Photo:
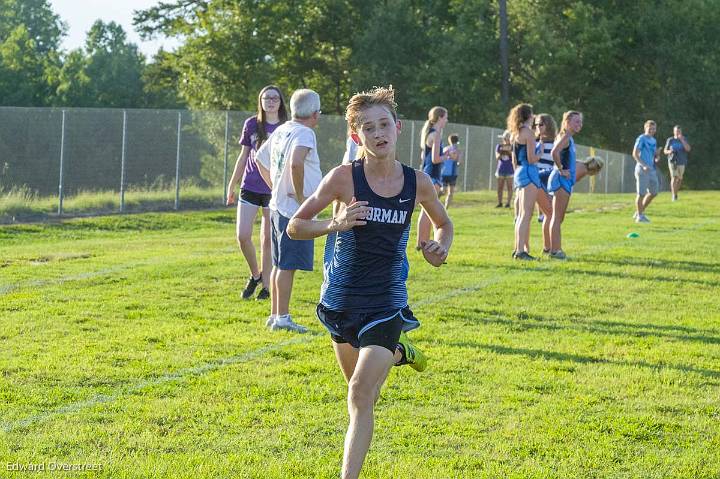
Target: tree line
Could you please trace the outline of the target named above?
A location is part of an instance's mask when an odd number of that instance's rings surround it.
[[[137,46],[129,42],[123,28],[115,22],[96,21],[88,32],[84,46],[67,52],[61,49],[61,42],[67,28],[58,15],[53,12],[48,0],[0,0],[0,104],[7,106],[39,106],[153,108],[172,108],[184,105],[171,74],[163,69],[165,52],[161,51],[150,64],[140,52]]]
[[[64,54],[57,49],[64,28],[45,0],[0,0],[0,95],[5,105],[121,106],[126,107],[174,107],[182,105],[198,109],[255,109],[259,88],[274,83],[288,93],[299,86],[313,88],[323,96],[323,112],[342,113],[350,93],[377,85],[393,84],[403,117],[421,120],[433,104],[447,107],[453,122],[501,126],[511,105],[524,100],[533,104],[535,111],[548,112],[558,119],[566,109],[582,110],[586,121],[579,142],[628,153],[646,118],[657,121],[659,143],[672,134],[672,126],[680,123],[693,147],[686,177],[691,187],[720,188],[720,167],[712,156],[714,107],[720,103],[720,11],[715,0],[633,0],[540,0],[507,2],[509,99],[504,102],[500,91],[503,75],[500,59],[499,2],[492,0],[269,0],[170,0],[135,14],[135,26],[142,35],[179,37],[183,44],[173,52],[161,52],[148,63],[115,24],[95,23],[82,50]],[[6,15],[13,8],[26,14]]]

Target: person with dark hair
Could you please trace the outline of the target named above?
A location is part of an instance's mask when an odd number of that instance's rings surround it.
[[[262,284],[262,288],[257,296],[258,300],[269,299],[269,279],[271,271],[270,225],[270,213],[269,206],[271,191],[259,173],[255,159],[256,152],[275,129],[287,120],[287,113],[283,96],[279,88],[273,85],[268,85],[261,90],[258,96],[257,113],[245,121],[240,142],[242,148],[229,182],[226,203],[229,207],[236,202],[235,189],[241,178],[240,198],[237,204],[236,231],[236,239],[250,270],[250,277],[242,293],[243,300],[252,297],[258,285]],[[258,265],[255,247],[252,241],[253,225],[259,209],[263,209],[260,236],[262,269]]]
[[[691,147],[683,134],[680,126],[676,125],[673,129],[673,136],[667,139],[663,152],[667,155],[669,169],[671,177],[671,183],[672,201],[677,201],[678,197],[678,192],[681,187],[685,169],[688,161],[688,154],[691,150]]]

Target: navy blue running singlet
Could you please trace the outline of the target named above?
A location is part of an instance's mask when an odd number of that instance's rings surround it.
[[[408,302],[406,283],[409,271],[406,250],[416,195],[416,174],[414,169],[402,164],[404,183],[401,193],[391,198],[381,197],[371,190],[364,172],[364,159],[359,159],[352,163],[354,194],[357,201],[367,201],[371,211],[366,219],[367,224],[336,234],[333,247],[327,249],[328,255],[324,262],[324,280],[321,291],[321,304],[331,310],[367,313],[405,308]]]

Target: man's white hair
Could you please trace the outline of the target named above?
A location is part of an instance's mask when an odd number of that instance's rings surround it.
[[[294,92],[290,100],[290,109],[293,118],[300,119],[310,118],[315,112],[320,111],[320,97],[315,91],[308,89],[299,89]]]

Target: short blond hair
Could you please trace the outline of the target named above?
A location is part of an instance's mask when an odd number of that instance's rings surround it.
[[[374,106],[380,106],[386,108],[392,116],[394,121],[397,121],[397,105],[394,98],[395,93],[391,85],[388,87],[376,87],[369,91],[357,93],[351,97],[346,109],[345,118],[348,124],[349,131],[357,133],[361,125],[361,113],[365,110]]]

